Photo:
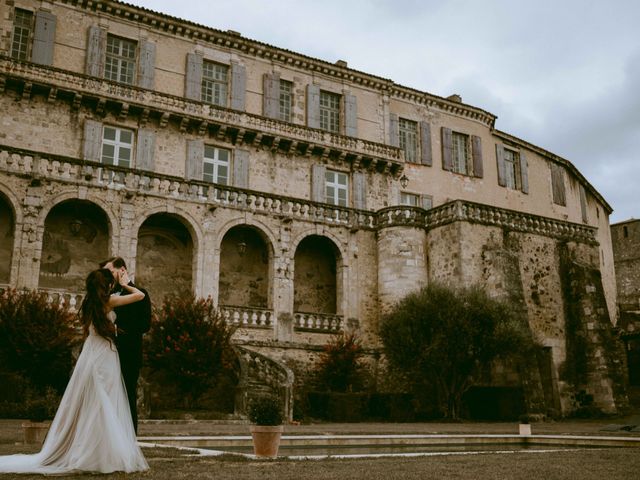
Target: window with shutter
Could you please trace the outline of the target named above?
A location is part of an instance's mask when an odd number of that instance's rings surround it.
[[[348,174],[331,170],[326,170],[325,175],[325,202],[331,204],[341,206],[348,206]]]
[[[106,50],[106,55],[104,69],[104,78],[118,82],[133,85],[135,82],[136,60],[136,55],[137,43],[131,40],[117,37],[109,34],[107,37]]]
[[[30,60],[31,54],[30,42],[34,24],[34,14],[30,11],[17,8],[16,7],[13,25],[13,34],[11,48],[11,57],[18,60]]]
[[[452,146],[452,171],[458,173],[467,175],[470,174],[470,159],[469,136],[458,132],[452,132],[451,136]]]
[[[411,193],[404,192],[400,192],[400,205],[410,206],[414,206],[416,207],[421,206],[420,195]]]
[[[340,95],[333,93],[324,91],[320,91],[319,104],[320,124],[319,128],[328,131],[336,133],[340,133]]]
[[[127,167],[131,166],[134,133],[130,130],[111,126],[104,126],[103,130],[101,156],[101,162],[107,165],[113,165]]]
[[[551,170],[551,175],[552,193],[553,203],[558,204],[556,205],[566,206],[566,201],[564,179],[564,170],[562,166],[552,163],[550,164]]]
[[[205,102],[219,106],[226,107],[228,102],[228,75],[229,67],[209,61],[203,61],[202,70],[201,99]]]
[[[409,120],[400,117],[398,121],[399,139],[399,147],[404,151],[405,157],[405,161],[411,163],[416,163],[418,160],[418,126],[417,122]]]
[[[216,183],[225,185],[229,184],[230,160],[230,151],[228,150],[208,145],[204,145],[203,173],[203,180],[207,182]]]
[[[292,82],[280,79],[279,81],[278,94],[278,118],[283,121],[291,122],[293,101],[293,84]]]
[[[51,65],[53,61],[54,46],[56,26],[56,18],[51,12],[41,10],[36,12],[35,21],[35,27],[33,43],[32,62],[45,65]]]

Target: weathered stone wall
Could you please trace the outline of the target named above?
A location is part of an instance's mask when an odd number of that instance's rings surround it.
[[[14,238],[14,222],[15,224],[13,209],[11,209],[9,204],[1,194],[0,196],[0,283],[7,284],[10,282],[11,270],[11,262],[13,254]]]
[[[611,226],[612,243],[615,263],[616,278],[618,289],[618,302],[621,310],[627,311],[640,310],[640,220],[628,220]]]

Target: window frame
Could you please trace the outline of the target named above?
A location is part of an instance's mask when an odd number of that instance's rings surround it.
[[[30,10],[19,8],[15,8],[14,12],[13,27],[13,31],[11,37],[10,57],[16,60],[31,61],[33,38],[35,27],[35,14]],[[18,14],[19,14],[28,16],[29,25],[18,25]],[[14,53],[16,45],[18,45],[18,50],[17,55]],[[21,32],[18,39],[16,38],[19,30]],[[24,34],[26,30],[26,38]]]
[[[420,151],[419,136],[419,123],[416,121],[400,117],[398,119],[398,141],[399,147],[405,152],[405,162],[412,163],[420,163],[420,159],[419,155]],[[410,144],[412,139],[413,145]]]
[[[320,129],[333,133],[339,134],[341,126],[341,113],[342,95],[334,92],[324,90],[320,90],[319,101],[319,125]]]
[[[400,205],[405,206],[421,207],[421,195],[416,193],[401,191],[400,194]],[[414,199],[416,203],[408,203],[403,200],[407,200],[405,199]]]
[[[472,161],[472,155],[471,136],[467,134],[455,131],[451,131],[451,162],[452,172],[464,175],[473,176]],[[464,154],[464,166],[460,165],[461,156],[460,153]],[[459,151],[462,144],[464,147],[464,152]],[[457,143],[456,139],[460,139],[461,141]]]
[[[209,183],[224,185],[231,185],[231,150],[214,145],[205,144],[204,147],[202,162],[203,162],[202,176],[202,180]],[[227,174],[224,182],[219,181],[221,177],[219,172],[221,167],[226,167],[227,171]],[[220,160],[220,152],[226,152],[227,160]],[[212,157],[207,155],[207,149],[213,150],[214,156]],[[206,172],[207,165],[211,165],[211,173]]]
[[[293,111],[293,82],[288,80],[280,79],[278,83],[279,83],[278,97],[279,101],[278,106],[278,117],[281,121],[290,122],[292,121]]]
[[[229,108],[230,86],[230,81],[231,71],[230,66],[214,61],[204,59],[202,64],[201,97],[202,101],[209,104],[225,108]],[[224,70],[224,79],[218,78],[217,73],[221,73]]]
[[[522,177],[520,152],[516,150],[507,147],[503,147],[503,157],[505,177],[505,187],[516,190],[522,190]]]
[[[112,125],[103,125],[100,153],[100,162],[105,165],[117,166],[127,168],[133,168],[133,162],[135,139],[135,131],[133,130]],[[105,145],[109,145],[113,147],[113,153],[112,162],[110,163],[105,162],[105,152],[104,154]],[[127,165],[123,165],[120,154],[121,149],[126,147],[129,149],[129,157]],[[123,131],[131,134],[131,143],[126,143],[121,140]],[[105,138],[105,134],[109,128],[115,131],[114,139],[113,140]]]
[[[325,171],[324,194],[325,203],[338,206],[345,207],[349,207],[349,173],[328,169]],[[344,198],[340,199],[340,192],[344,192]],[[330,195],[329,189],[333,189],[333,195]],[[344,183],[340,183],[340,179],[344,179]],[[329,177],[330,175],[334,177],[331,180]]]

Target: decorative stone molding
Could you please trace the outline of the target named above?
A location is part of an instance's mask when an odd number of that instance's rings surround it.
[[[98,112],[107,104],[106,100],[120,104],[118,115],[128,115],[138,111],[142,123],[146,124],[152,112],[160,119],[160,126],[166,126],[170,118],[177,119],[184,131],[190,125],[202,132],[217,129],[218,135],[231,136],[234,143],[243,143],[303,155],[317,155],[326,159],[349,162],[356,168],[375,168],[381,171],[390,171],[392,175],[399,175],[404,166],[403,152],[399,148],[354,137],[350,137],[221,107],[201,102],[72,72],[57,68],[18,61],[0,55],[0,77],[7,83],[15,82],[24,86],[16,86],[23,96],[30,97],[24,93],[25,85],[37,86],[47,92],[55,91],[58,96],[63,92],[72,95],[79,102],[92,103]]]

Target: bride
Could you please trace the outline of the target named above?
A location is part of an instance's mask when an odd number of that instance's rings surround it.
[[[136,440],[114,340],[116,335],[114,308],[142,300],[145,294],[130,284],[126,271],[118,280],[121,286],[131,294],[123,296],[110,295],[111,288],[115,282],[114,276],[107,268],[90,272],[86,280],[86,295],[81,306],[80,313],[86,339],[41,451],[32,455],[0,456],[0,472],[56,474],[82,471],[106,473],[118,471],[126,472],[143,471],[149,468]]]

